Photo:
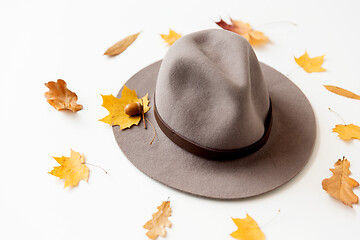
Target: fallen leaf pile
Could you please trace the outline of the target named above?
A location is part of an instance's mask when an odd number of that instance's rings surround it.
[[[70,157],[53,157],[61,166],[56,167],[50,172],[49,173],[61,179],[65,179],[65,183],[64,187],[74,187],[78,185],[81,180],[88,181],[89,173],[89,169],[85,164],[85,159],[84,154],[81,154],[72,150],[71,149],[71,153]]]
[[[183,35],[179,34],[176,32],[170,29],[169,28],[169,33],[168,35],[162,34],[161,35],[161,36],[166,43],[170,46],[182,36]]]
[[[242,36],[249,41],[250,44],[254,46],[263,44],[267,42],[268,42],[268,37],[263,34],[265,33],[258,31],[254,30],[249,24],[239,20],[234,20],[230,18],[231,24],[226,23],[223,19],[220,19],[220,21],[216,22],[217,25],[226,30],[231,31],[238,34]]]
[[[152,219],[147,222],[143,227],[149,231],[145,234],[151,239],[155,239],[159,236],[165,237],[166,236],[166,232],[165,227],[166,227],[170,228],[172,224],[171,223],[168,219],[171,215],[170,201],[164,201],[159,207],[157,207],[158,211],[152,215]]]
[[[338,95],[348,98],[358,100],[360,100],[360,96],[352,92],[342,88],[336,86],[328,85],[324,85],[325,88],[329,91]]]
[[[340,138],[347,141],[347,140],[354,139],[359,139],[360,141],[360,127],[353,124],[349,124],[343,125],[344,124],[339,124],[334,127],[332,131],[338,133]]]
[[[49,88],[49,91],[45,93],[45,97],[47,98],[47,102],[55,108],[55,109],[60,110],[70,110],[74,112],[81,110],[84,107],[81,105],[76,103],[78,99],[77,95],[73,92],[68,89],[65,81],[61,79],[58,79],[57,82],[49,81],[51,82],[45,83],[45,86]]]
[[[230,234],[233,238],[243,240],[265,240],[265,236],[254,219],[247,214],[246,218],[242,219],[236,218],[237,219],[232,219],[235,224],[238,228],[236,231]]]
[[[114,44],[114,45],[107,49],[104,55],[113,56],[119,55],[120,54],[126,50],[137,38],[139,36],[140,32],[129,36],[128,36],[125,38]]]
[[[310,73],[317,72],[323,72],[327,70],[323,68],[322,65],[324,61],[324,55],[312,58],[310,58],[306,50],[305,53],[301,56],[298,58],[295,57],[295,60],[298,65],[303,68],[306,72]]]
[[[333,176],[329,178],[322,181],[322,185],[323,189],[329,193],[333,197],[341,201],[346,205],[352,207],[352,204],[358,203],[358,197],[353,192],[352,188],[359,186],[359,183],[355,180],[349,177],[350,173],[349,166],[350,168],[350,163],[344,156],[343,159],[340,159],[334,164],[335,168],[330,170],[333,174]]]
[[[141,115],[131,116],[127,115],[124,110],[127,105],[131,103],[138,103],[142,104],[144,113],[146,113],[150,109],[149,105],[148,94],[146,94],[143,98],[139,99],[136,94],[135,90],[130,90],[125,84],[121,94],[121,99],[117,98],[112,95],[102,95],[103,101],[102,106],[109,111],[109,115],[99,120],[105,123],[109,124],[112,126],[119,125],[121,130],[128,128],[134,125],[138,125],[141,119]]]

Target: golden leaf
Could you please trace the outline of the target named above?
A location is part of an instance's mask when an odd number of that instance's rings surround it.
[[[165,227],[166,227],[170,228],[172,224],[171,223],[168,219],[171,215],[170,201],[165,201],[156,209],[160,210],[152,215],[152,219],[147,222],[143,227],[149,230],[146,234],[150,239],[155,239],[159,236],[165,237],[166,236],[166,232]]]
[[[237,219],[232,218],[232,219],[238,228],[236,231],[230,234],[233,238],[243,240],[265,240],[265,236],[254,219],[252,218],[247,214],[246,218],[242,219],[236,218]]]
[[[77,186],[81,180],[88,181],[89,173],[89,169],[85,164],[85,159],[84,155],[79,153],[72,150],[71,149],[71,154],[70,158],[62,156],[63,157],[53,157],[61,166],[56,167],[50,172],[49,173],[61,179],[65,179],[65,183],[64,187],[69,187],[67,186],[73,187]]]
[[[170,29],[169,28],[169,33],[168,35],[162,34],[161,35],[161,36],[166,43],[171,46],[174,42],[178,40],[182,35],[177,33],[174,31]]]
[[[67,85],[65,81],[61,79],[58,79],[57,82],[49,81],[51,82],[45,83],[45,86],[49,88],[49,91],[44,94],[47,99],[47,102],[55,108],[55,109],[60,110],[70,110],[74,112],[81,110],[83,107],[82,105],[75,103],[78,99],[77,95],[73,92],[68,89],[67,90]]]
[[[109,111],[109,115],[100,120],[98,120],[111,125],[119,125],[121,130],[129,128],[133,125],[138,125],[141,119],[141,115],[130,116],[125,113],[124,109],[128,104],[138,102],[143,104],[143,110],[145,114],[150,108],[148,106],[149,102],[147,93],[142,99],[142,102],[137,96],[135,90],[130,90],[125,84],[121,94],[120,100],[112,95],[102,95],[103,101],[102,106]]]
[[[107,49],[104,55],[113,56],[119,55],[120,54],[128,48],[137,38],[140,33],[140,32],[129,36],[128,36],[125,38],[114,44],[114,45]]]
[[[267,42],[268,42],[268,37],[264,35],[264,33],[259,31],[255,31],[249,24],[239,20],[234,20],[230,18],[231,24],[227,24],[226,22],[221,19],[220,20],[219,22],[216,22],[217,25],[226,30],[231,31],[238,34],[242,36],[249,41],[250,44],[254,46],[263,44]]]
[[[344,156],[342,160],[340,159],[334,164],[335,168],[330,170],[333,174],[333,176],[329,178],[322,181],[322,185],[323,189],[333,197],[341,201],[346,205],[352,207],[352,204],[358,204],[358,196],[354,194],[352,188],[359,186],[359,183],[355,180],[349,177],[351,172],[349,169],[350,163]]]
[[[322,65],[324,61],[324,55],[312,58],[311,59],[306,51],[305,52],[302,56],[301,56],[298,58],[294,57],[297,64],[301,67],[307,72],[309,73],[318,72],[323,72],[327,70],[323,68]]]
[[[348,125],[338,124],[340,125],[336,125],[334,129],[333,127],[333,132],[334,132],[338,133],[340,138],[344,140],[357,139],[359,139],[360,141],[360,127],[353,124],[346,124]]]
[[[342,88],[336,86],[328,85],[324,85],[324,86],[327,90],[331,92],[339,95],[342,96],[353,99],[360,100],[360,96],[352,92]]]

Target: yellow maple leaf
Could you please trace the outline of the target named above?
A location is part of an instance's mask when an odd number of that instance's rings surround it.
[[[220,21],[216,22],[215,23],[222,28],[226,30],[231,31],[240,35],[247,39],[252,46],[255,46],[263,44],[268,42],[268,40],[269,40],[267,36],[265,36],[263,32],[254,30],[251,26],[251,25],[245,22],[238,20],[234,20],[230,18],[231,24],[226,23],[224,20],[220,19]]]
[[[174,31],[170,29],[169,28],[169,33],[168,35],[162,34],[161,35],[161,36],[166,43],[171,46],[174,42],[178,40],[182,35],[177,33]]]
[[[341,201],[346,205],[352,207],[352,204],[358,203],[358,196],[354,194],[352,188],[359,186],[359,183],[355,180],[349,177],[351,172],[349,169],[350,163],[344,156],[342,160],[340,159],[334,164],[335,168],[330,170],[333,174],[333,176],[329,178],[322,181],[322,185],[323,189],[333,197]]]
[[[149,230],[146,234],[150,239],[155,239],[159,236],[163,236],[162,237],[166,236],[166,232],[165,227],[169,227],[170,228],[172,224],[171,223],[168,219],[171,215],[170,201],[164,201],[161,205],[157,207],[158,211],[152,215],[152,219],[147,222],[143,227]]]
[[[353,124],[349,124],[345,125],[341,124],[339,124],[334,127],[332,131],[338,133],[340,138],[344,140],[357,139],[359,139],[360,141],[360,127]]]
[[[117,98],[112,95],[102,95],[103,101],[102,106],[109,111],[109,115],[99,120],[105,123],[112,125],[119,125],[121,130],[129,128],[133,125],[138,125],[141,119],[141,115],[130,116],[126,114],[124,109],[128,104],[133,103],[138,103],[143,104],[143,110],[145,114],[150,108],[149,106],[148,93],[141,99],[138,98],[135,90],[130,90],[125,84],[121,94],[121,99]]]
[[[89,173],[89,169],[85,164],[85,159],[84,154],[81,154],[72,150],[71,149],[71,153],[70,157],[53,157],[61,166],[56,167],[50,172],[49,173],[61,179],[65,179],[65,183],[64,188],[69,187],[67,186],[73,187],[77,186],[81,180],[88,181]]]
[[[230,234],[233,238],[243,240],[265,240],[265,236],[254,219],[247,214],[246,218],[242,219],[236,218],[232,218],[233,222],[235,223],[238,228],[236,231]]]
[[[298,58],[294,57],[297,64],[301,67],[307,72],[309,73],[318,72],[323,72],[327,70],[323,68],[322,65],[324,61],[324,55],[312,58],[310,58],[306,50],[305,53],[301,56]]]
[[[68,89],[65,81],[61,79],[58,79],[57,82],[49,81],[51,82],[45,83],[45,86],[49,88],[49,91],[44,94],[46,98],[48,103],[58,110],[70,110],[74,112],[81,110],[84,107],[81,105],[76,103],[78,99],[77,95],[73,92]]]

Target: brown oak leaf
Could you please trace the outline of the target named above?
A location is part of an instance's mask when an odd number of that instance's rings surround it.
[[[322,181],[322,185],[323,189],[327,192],[333,197],[341,201],[346,205],[352,207],[352,204],[358,204],[358,196],[354,194],[352,188],[359,186],[359,183],[355,180],[349,177],[351,172],[349,169],[350,163],[344,156],[343,159],[340,159],[334,164],[335,168],[330,170],[333,174],[333,176]]]
[[[77,95],[73,92],[68,89],[65,81],[61,79],[58,79],[57,82],[50,81],[50,82],[44,84],[49,88],[49,91],[45,93],[45,97],[47,98],[47,102],[51,105],[56,109],[60,111],[61,110],[70,110],[74,112],[76,112],[82,109],[84,107],[81,105],[76,103],[78,99]]]
[[[162,237],[166,236],[166,232],[165,227],[169,227],[170,228],[172,224],[171,223],[168,219],[171,215],[170,201],[165,201],[156,209],[160,210],[152,215],[152,219],[147,222],[143,227],[149,230],[146,234],[150,239],[155,239],[159,236],[163,236]]]

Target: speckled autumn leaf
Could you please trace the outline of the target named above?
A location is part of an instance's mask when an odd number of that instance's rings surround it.
[[[226,30],[231,31],[240,35],[247,39],[251,45],[255,46],[267,43],[268,42],[268,38],[269,37],[265,36],[263,32],[254,30],[249,24],[239,20],[234,20],[230,18],[231,24],[226,23],[223,19],[219,19],[221,20],[215,23],[222,28]]]
[[[338,95],[349,98],[357,100],[360,100],[360,96],[352,92],[342,88],[336,86],[328,85],[324,85],[325,88],[329,91]]]
[[[105,123],[107,123],[113,126],[115,125],[119,125],[121,130],[129,128],[133,125],[138,125],[141,119],[141,115],[130,116],[126,114],[124,109],[128,104],[137,102],[143,104],[143,110],[145,114],[150,108],[148,106],[149,102],[147,93],[141,100],[137,96],[135,90],[130,90],[125,84],[121,94],[121,99],[117,98],[112,95],[102,95],[103,101],[102,106],[109,111],[109,115],[99,120]]]
[[[50,172],[49,173],[61,179],[65,179],[65,183],[64,187],[69,187],[67,186],[73,187],[77,186],[81,180],[88,181],[89,173],[89,169],[85,164],[85,159],[84,155],[79,153],[72,150],[71,149],[71,153],[70,157],[53,157],[61,166],[56,167]]]
[[[61,79],[58,79],[57,82],[49,81],[51,82],[45,83],[45,86],[49,88],[49,91],[44,94],[46,98],[48,103],[58,110],[70,110],[74,112],[81,110],[84,107],[81,105],[76,103],[78,99],[77,95],[73,92],[68,89],[65,81]]]
[[[339,124],[334,127],[332,131],[338,133],[340,138],[344,140],[359,139],[360,141],[360,127],[353,124],[349,124],[343,125],[344,124]]]
[[[295,60],[298,65],[303,68],[306,72],[310,73],[317,72],[322,72],[326,71],[326,69],[322,67],[322,65],[324,61],[324,55],[312,58],[311,59],[306,51],[305,52],[302,56],[301,56],[298,58],[294,57]]]
[[[358,196],[354,194],[352,189],[359,186],[359,183],[355,180],[349,177],[351,172],[349,169],[350,163],[344,156],[342,161],[341,158],[334,164],[335,168],[330,170],[333,174],[333,176],[329,178],[322,181],[322,185],[323,189],[333,197],[341,201],[346,205],[352,207],[352,204],[358,204]]]
[[[171,223],[168,219],[171,215],[170,201],[164,201],[159,207],[157,207],[158,211],[152,215],[152,219],[147,222],[143,227],[149,231],[145,234],[151,239],[157,239],[159,235],[160,236],[164,237],[166,236],[166,232],[165,227],[166,227],[170,228],[172,224]]]
[[[161,35],[161,36],[166,43],[171,46],[174,42],[178,40],[182,35],[170,29],[169,28],[169,33],[168,35],[162,34]]]
[[[236,231],[230,234],[233,238],[243,240],[265,240],[265,236],[254,219],[247,214],[246,218],[242,219],[236,218],[237,219],[232,218],[233,222],[235,223],[238,228]]]
[[[120,54],[128,48],[137,38],[140,33],[140,32],[129,36],[128,36],[125,38],[114,44],[114,45],[107,49],[104,55],[113,56],[119,55]]]

